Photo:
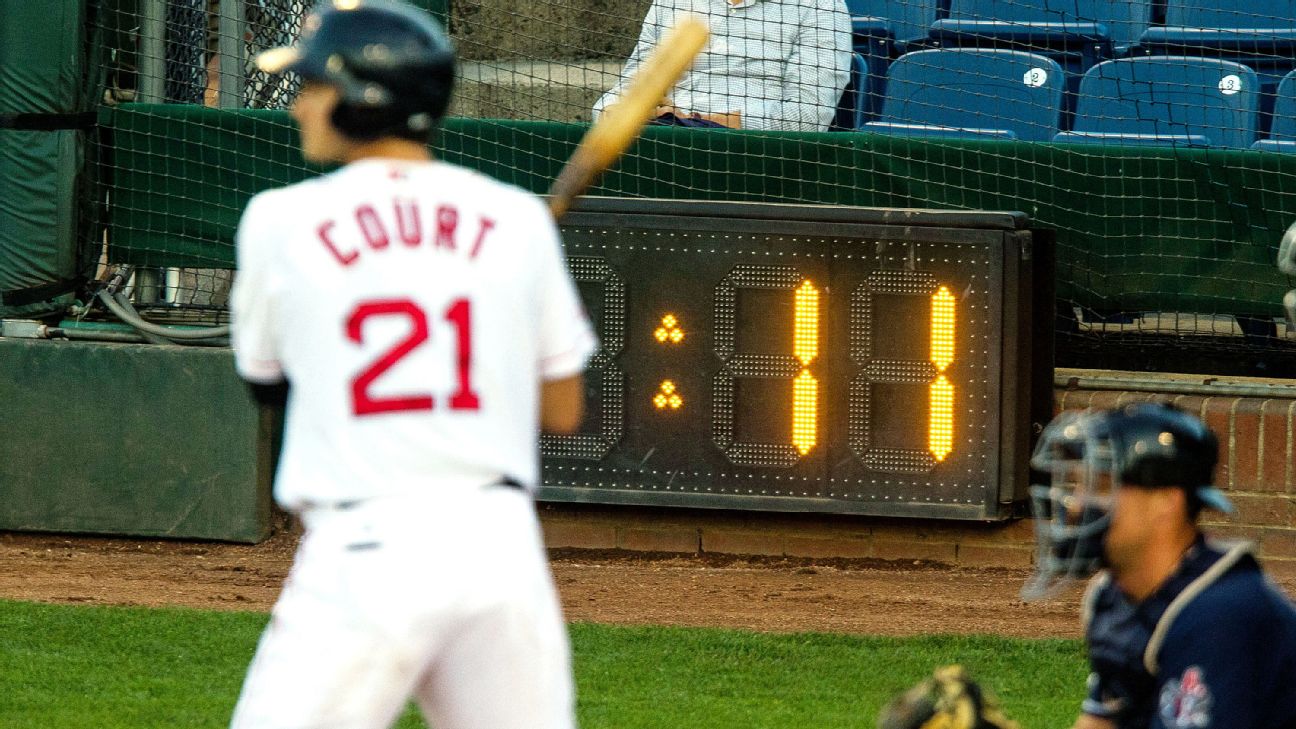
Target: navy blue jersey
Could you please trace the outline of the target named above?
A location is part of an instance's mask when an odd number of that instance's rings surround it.
[[[1267,580],[1246,544],[1223,549],[1199,539],[1172,576],[1152,595],[1135,605],[1104,575],[1097,578],[1085,600],[1086,633],[1092,670],[1089,694],[1082,711],[1112,720],[1122,729],[1296,729],[1296,607]]]

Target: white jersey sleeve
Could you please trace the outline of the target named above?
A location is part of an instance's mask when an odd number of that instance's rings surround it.
[[[573,376],[582,372],[588,360],[597,348],[597,341],[571,275],[567,268],[558,230],[548,211],[544,210],[542,217],[543,230],[539,264],[540,312],[539,372],[543,380],[555,380]]]
[[[231,340],[237,371],[242,378],[252,382],[269,384],[281,381],[284,377],[280,354],[276,309],[277,274],[273,265],[275,240],[266,193],[251,199],[240,221],[236,234],[236,257],[237,271],[231,294],[230,304],[232,329]]]

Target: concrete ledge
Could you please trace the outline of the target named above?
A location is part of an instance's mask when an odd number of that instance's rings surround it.
[[[450,32],[461,58],[470,59],[627,57],[638,37],[650,0],[534,0],[530,3],[511,0],[455,0],[451,5]]]
[[[621,61],[580,61],[548,63],[524,60],[520,61],[491,61],[469,62],[462,64],[450,112],[454,116],[478,118],[588,122],[592,119],[592,106],[602,94],[616,84],[622,65]]]
[[[529,60],[515,61],[472,61],[461,64],[457,83],[521,86],[525,87],[574,86],[579,86],[606,90],[616,83],[623,65],[622,61],[600,60],[561,62],[544,62]]]

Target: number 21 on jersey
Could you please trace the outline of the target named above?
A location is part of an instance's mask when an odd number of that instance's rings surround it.
[[[369,391],[372,384],[403,358],[424,344],[432,336],[428,318],[424,309],[409,298],[364,301],[356,305],[347,317],[344,331],[347,339],[357,345],[364,344],[364,325],[367,320],[377,317],[404,318],[409,324],[409,334],[371,361],[351,382],[351,401],[353,415],[364,416],[405,411],[427,411],[436,408],[436,399],[432,393],[421,393],[396,396],[373,396]],[[466,297],[452,300],[441,316],[455,331],[455,361],[457,377],[456,388],[448,397],[448,408],[457,411],[477,411],[480,406],[479,395],[472,389],[471,376],[472,351],[471,303]]]

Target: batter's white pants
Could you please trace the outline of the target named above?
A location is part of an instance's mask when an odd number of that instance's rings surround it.
[[[302,515],[307,527],[294,564],[252,661],[231,724],[232,729],[374,729],[390,727],[412,697],[434,729],[571,729],[575,726],[569,643],[530,496],[515,488],[488,487],[464,495],[413,500],[402,498],[375,499],[348,509],[312,509]]]

